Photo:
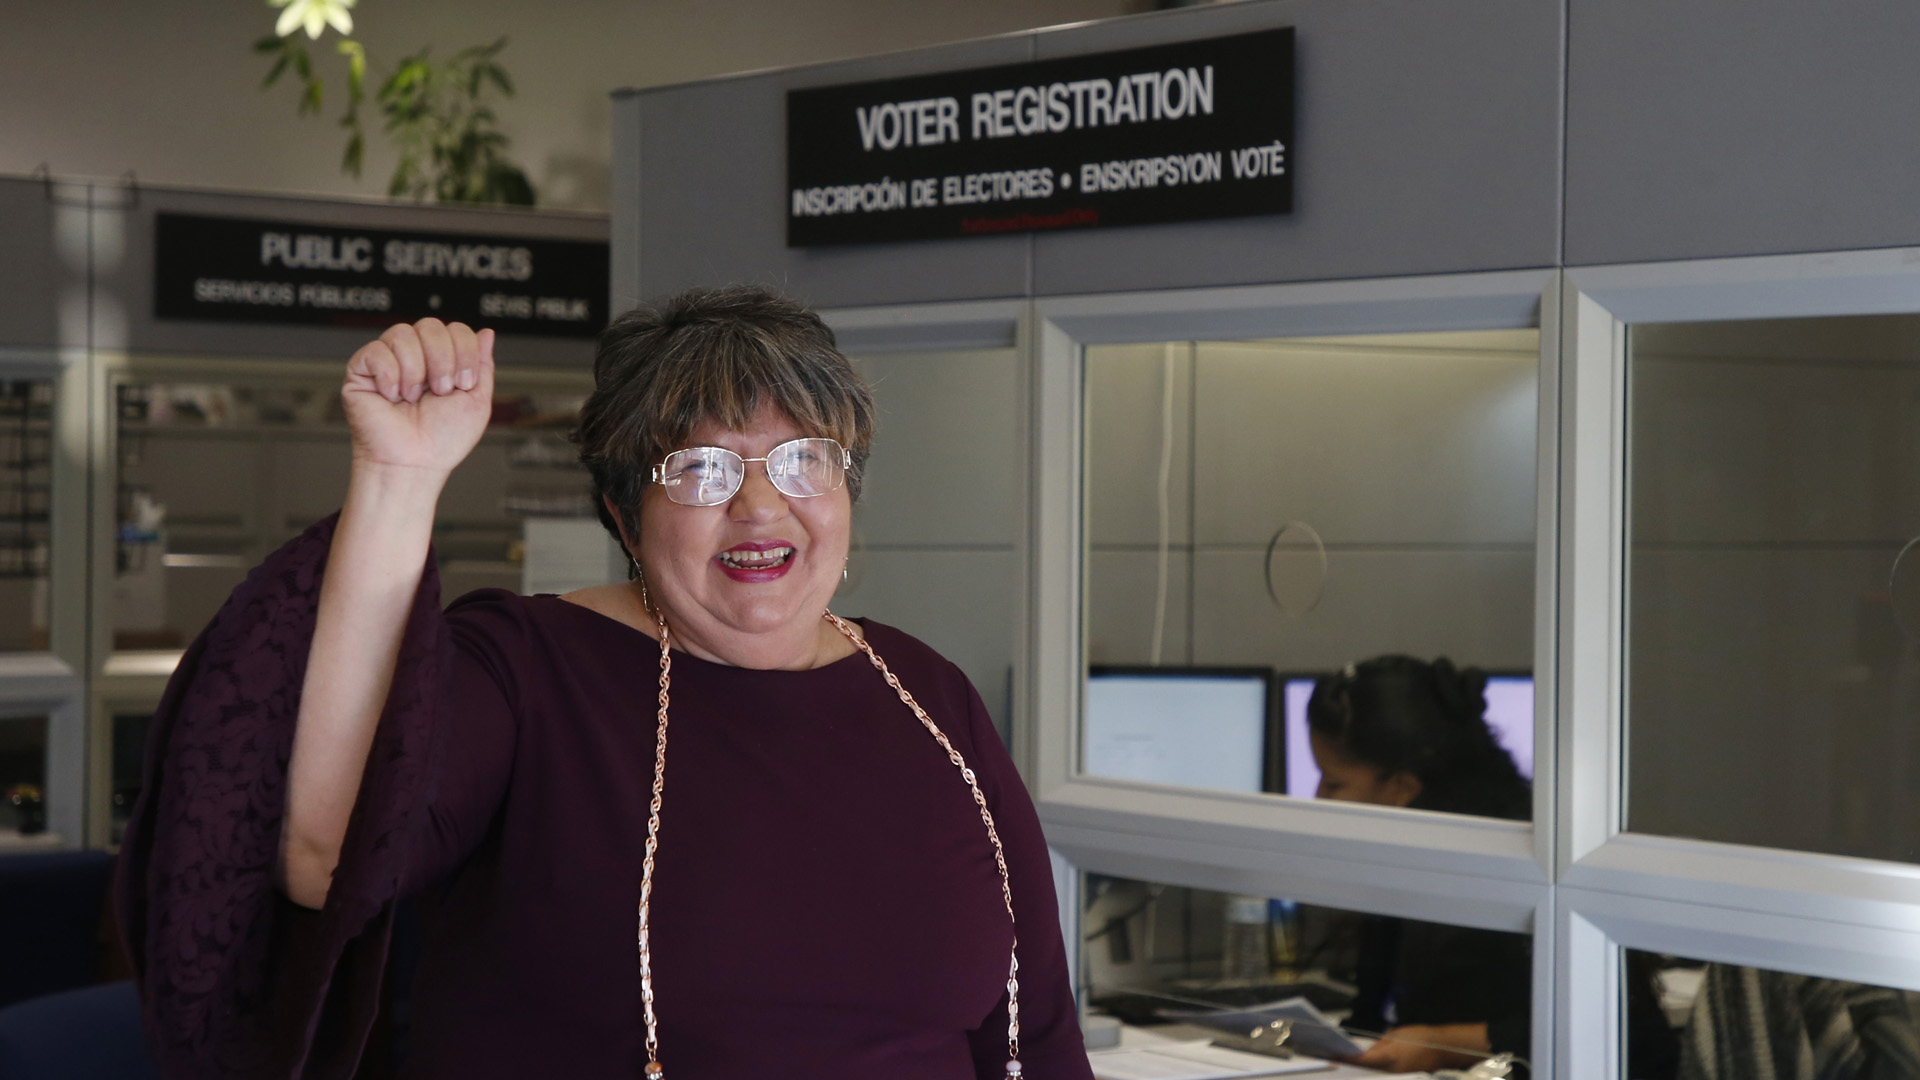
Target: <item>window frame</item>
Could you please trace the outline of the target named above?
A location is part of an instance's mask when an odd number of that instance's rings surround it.
[[[1909,990],[1920,989],[1920,865],[1633,833],[1625,830],[1628,590],[1628,330],[1634,323],[1920,313],[1920,249],[1906,248],[1575,268],[1562,274],[1562,509],[1560,803],[1555,897],[1563,952],[1558,960],[1555,1039],[1566,1076],[1586,1080],[1619,1077],[1621,1033],[1617,987],[1623,948],[1657,951],[1703,960],[1804,973]]]
[[[45,764],[47,831],[42,838],[0,848],[0,857],[13,850],[81,847],[86,840],[87,758],[89,735],[85,725],[84,691],[87,566],[84,556],[87,521],[88,460],[86,452],[89,392],[87,350],[77,347],[25,348],[0,346],[0,378],[51,380],[55,393],[50,431],[54,452],[50,467],[50,550],[67,554],[50,559],[48,582],[49,641],[47,650],[0,653],[0,718],[44,716],[47,724]]]
[[[1534,1016],[1552,1016],[1556,925],[1552,884],[1555,794],[1556,592],[1559,389],[1558,274],[1550,269],[1507,272],[1058,298],[1035,300],[1029,359],[1034,405],[1028,660],[1017,710],[1032,741],[1028,781],[1055,852],[1077,869],[1530,934],[1534,943]],[[1078,770],[1085,581],[1082,408],[1086,346],[1145,342],[1536,327],[1540,330],[1535,476],[1536,507],[1534,640],[1536,763],[1534,822],[1513,822],[1228,792],[1207,792],[1088,776]],[[1530,1059],[1541,1077],[1553,1075],[1551,1028],[1536,1022]],[[1063,907],[1063,923],[1078,911],[1077,900]]]

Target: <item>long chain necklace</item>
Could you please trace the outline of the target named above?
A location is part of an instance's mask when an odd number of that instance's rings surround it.
[[[638,945],[648,1062],[644,1069],[647,1080],[664,1080],[665,1070],[660,1062],[649,934],[650,906],[663,798],[668,729],[668,712],[671,681],[670,633],[663,612],[653,611],[659,630],[660,657],[655,769],[653,777],[638,913]],[[1003,900],[1010,922],[1015,922],[1008,871],[1003,848],[992,815],[974,773],[959,752],[867,642],[844,620],[828,611],[822,615],[868,659],[942,749],[967,783],[993,847]],[[1005,1068],[1009,1080],[1021,1080],[1022,1067],[1019,1055],[1018,955],[1015,937],[1007,978],[1008,1008],[1007,1034],[1009,1058]]]

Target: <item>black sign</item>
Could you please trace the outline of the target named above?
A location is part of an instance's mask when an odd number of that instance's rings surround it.
[[[1285,213],[1291,210],[1293,91],[1293,29],[1289,28],[1178,44],[912,78],[791,91],[788,95],[788,245],[793,246],[920,239]]]
[[[156,222],[155,311],[156,318],[303,324],[375,328],[432,316],[507,333],[592,338],[606,325],[609,287],[609,249],[607,243],[355,228],[342,226],[159,213]]]

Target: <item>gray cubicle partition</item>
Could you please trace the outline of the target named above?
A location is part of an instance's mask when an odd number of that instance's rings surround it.
[[[86,277],[87,189],[34,178],[0,178],[0,352],[50,349],[61,345],[60,316],[64,304],[83,313],[73,330],[83,333]],[[84,340],[66,342],[71,345],[84,345]]]
[[[1011,35],[906,53],[618,94],[614,112],[614,306],[699,283],[745,279],[777,285],[822,308],[1552,266],[1558,247],[1562,14],[1557,5],[1526,0],[1338,0],[1271,0],[1192,9]],[[792,89],[1096,52],[1284,26],[1297,27],[1296,210],[1287,216],[974,239],[807,249],[784,246],[785,92]]]
[[[1820,4],[1707,0],[1652,5],[1617,0],[1250,0],[1029,32],[908,52],[616,94],[614,113],[614,287],[616,307],[696,283],[745,279],[778,285],[823,308],[1153,290],[1885,247],[1920,243],[1920,73],[1906,55],[1920,35],[1920,8],[1894,0],[1848,5],[1843,16]],[[784,97],[786,90],[1188,40],[1285,25],[1297,28],[1295,211],[1278,217],[835,248],[791,249],[784,244]]]
[[[1913,44],[1920,39],[1920,7],[1897,0],[1831,5],[1763,0],[1702,0],[1652,5],[1626,0],[1571,0],[1569,11],[1565,254],[1569,266],[1886,247],[1920,244],[1920,70],[1912,62]]]

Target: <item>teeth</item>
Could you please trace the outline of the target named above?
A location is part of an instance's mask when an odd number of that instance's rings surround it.
[[[751,569],[764,569],[781,564],[792,556],[794,550],[790,547],[781,547],[763,551],[731,550],[722,552],[719,557],[724,564],[734,568]]]

